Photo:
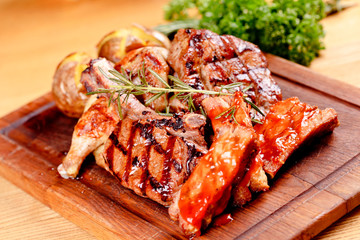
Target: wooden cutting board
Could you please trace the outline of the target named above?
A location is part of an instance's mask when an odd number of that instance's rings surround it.
[[[339,82],[315,73],[306,68],[274,56],[267,55],[273,75],[282,89],[284,99],[296,95],[303,101],[321,108],[332,107],[338,112],[341,125],[332,133],[299,150],[293,154],[271,184],[270,191],[260,194],[251,202],[243,208],[232,209],[233,219],[231,223],[218,227],[211,227],[202,235],[201,239],[232,239],[236,238],[247,239],[309,239],[360,204],[360,89]],[[177,223],[168,218],[167,209],[148,199],[141,198],[131,191],[120,186],[116,179],[104,170],[95,165],[92,157],[88,157],[82,169],[79,177],[75,180],[62,179],[58,174],[56,169],[69,148],[73,126],[77,120],[68,118],[58,111],[49,93],[0,119],[0,174],[39,200],[100,239],[112,239],[116,238],[131,239],[185,239]]]

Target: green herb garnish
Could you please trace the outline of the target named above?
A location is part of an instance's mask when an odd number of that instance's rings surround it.
[[[261,50],[283,57],[295,62],[308,66],[314,58],[318,56],[320,50],[324,48],[322,41],[324,34],[323,27],[319,22],[325,15],[325,3],[321,0],[275,0],[271,1],[261,0],[173,0],[165,7],[165,19],[173,22],[168,25],[160,26],[156,29],[166,34],[173,32],[181,28],[205,28],[220,34],[230,34],[251,42],[259,46]],[[197,16],[192,16],[188,13],[191,8],[197,10]]]
[[[138,77],[140,78],[141,84],[136,84],[132,82],[132,74],[127,74],[122,68],[120,72],[113,70],[109,70],[109,75],[100,68],[99,67],[100,72],[107,78],[118,85],[112,85],[110,89],[100,88],[95,91],[87,93],[89,95],[104,93],[110,94],[109,103],[110,106],[112,99],[117,102],[120,119],[123,119],[120,97],[124,95],[123,102],[127,102],[130,94],[137,95],[141,95],[147,93],[155,94],[145,101],[145,105],[149,105],[152,102],[165,94],[170,93],[175,94],[170,98],[178,98],[187,102],[190,112],[198,111],[197,110],[193,101],[193,95],[198,93],[218,96],[225,95],[232,96],[235,92],[244,83],[238,82],[220,86],[220,90],[218,91],[195,89],[173,76],[169,75],[168,78],[172,81],[173,85],[171,86],[159,75],[156,72],[149,68],[148,69],[157,79],[165,85],[165,87],[155,87],[148,84],[145,79],[144,66],[138,73]],[[252,106],[255,110],[264,115],[260,109],[253,103],[247,99],[248,96],[244,93],[247,91],[253,86],[251,84],[243,89],[243,100]],[[233,106],[225,111],[224,114],[220,114],[216,119],[221,117],[227,113],[225,117],[231,116],[236,121],[234,115],[236,108]],[[167,106],[165,113],[158,113],[164,116],[173,116],[169,111],[169,106]],[[201,106],[200,109],[201,113],[205,116],[207,116]]]

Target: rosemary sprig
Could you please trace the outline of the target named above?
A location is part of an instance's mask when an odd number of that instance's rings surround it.
[[[89,95],[103,93],[110,93],[109,106],[114,99],[117,102],[120,119],[123,119],[121,103],[120,97],[124,95],[123,102],[127,102],[130,94],[137,95],[142,95],[146,93],[155,94],[145,101],[145,105],[148,105],[165,94],[170,93],[175,94],[170,98],[178,98],[184,100],[188,103],[189,111],[193,112],[197,110],[193,101],[193,95],[199,93],[203,94],[220,96],[223,95],[233,95],[244,83],[238,82],[220,86],[220,91],[215,91],[199,89],[195,89],[185,83],[176,77],[169,75],[168,78],[172,81],[173,85],[171,87],[161,76],[151,69],[147,68],[151,74],[159,80],[166,87],[155,87],[148,84],[145,75],[145,68],[144,64],[137,74],[142,84],[135,84],[132,80],[132,73],[127,73],[122,67],[121,72],[114,70],[109,70],[109,74],[99,68],[100,72],[108,79],[117,84],[108,89],[100,88],[95,91],[87,93]],[[224,116],[225,118],[230,117],[238,124],[234,116],[236,110],[236,106],[233,106],[216,116],[215,119],[218,119]],[[253,103],[247,99],[249,97],[244,93],[252,87],[252,83],[242,90],[243,94],[243,100],[249,104],[262,115],[265,116],[263,112]],[[165,113],[158,113],[165,116],[173,116],[169,111],[169,107],[167,107]],[[201,113],[206,116],[204,110],[200,107]],[[251,120],[254,122],[259,123],[259,121]]]
[[[122,95],[126,95],[123,101],[125,103],[131,94],[136,95],[142,95],[146,93],[154,94],[153,96],[146,100],[145,105],[148,105],[155,100],[168,93],[174,93],[173,97],[177,97],[186,100],[188,103],[190,111],[196,111],[195,105],[193,101],[193,95],[197,93],[220,96],[223,95],[233,95],[233,93],[198,89],[195,89],[183,82],[179,79],[173,76],[168,76],[170,80],[172,80],[174,86],[171,86],[159,75],[156,72],[149,68],[148,69],[157,79],[165,85],[165,87],[155,87],[150,85],[146,82],[145,75],[145,68],[143,67],[138,73],[138,77],[140,78],[141,84],[135,84],[132,80],[132,73],[127,74],[123,69],[119,72],[115,70],[109,70],[110,75],[106,73],[99,67],[100,72],[108,79],[116,83],[116,85],[112,85],[110,89],[100,88],[95,91],[87,93],[90,95],[104,93],[109,93],[111,96],[110,101],[114,100],[114,95],[118,103],[119,112],[121,116],[119,117],[122,119],[121,101],[120,98]]]
[[[224,111],[215,117],[215,119],[218,119],[224,116],[224,118],[228,118],[230,115],[231,117],[235,122],[235,123],[239,124],[236,120],[234,115],[236,110],[236,106],[233,106],[229,108]]]

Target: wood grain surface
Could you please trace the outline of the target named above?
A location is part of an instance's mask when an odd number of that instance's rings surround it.
[[[161,7],[168,1],[162,0],[139,0],[129,1],[121,0],[91,1],[81,0],[77,1],[67,0],[41,1],[31,0],[1,0],[0,5],[0,32],[0,80],[5,90],[0,101],[0,116],[17,109],[26,103],[44,94],[50,90],[52,76],[55,68],[59,61],[70,52],[79,51],[86,51],[94,55],[94,47],[101,37],[108,32],[121,27],[128,27],[133,21],[150,27],[163,22],[162,11]],[[4,179],[0,177],[0,237],[7,239],[83,239],[90,239],[95,238],[87,232],[79,228]],[[324,19],[323,23],[327,34],[325,40],[327,49],[323,51],[320,57],[314,61],[310,68],[325,75],[351,84],[355,86],[360,86],[360,81],[357,69],[360,65],[360,1],[346,1],[342,2],[356,2],[356,6]],[[357,208],[318,236],[317,239],[356,239],[360,234],[360,214]]]

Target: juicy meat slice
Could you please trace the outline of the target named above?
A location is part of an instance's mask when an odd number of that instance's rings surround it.
[[[142,84],[140,77],[145,77],[147,83],[154,87],[159,87],[166,88],[165,84],[163,83],[155,76],[148,70],[151,69],[159,75],[163,80],[167,82],[168,77],[170,69],[165,59],[166,59],[168,54],[168,50],[164,48],[158,47],[144,47],[132,51],[127,54],[122,60],[115,65],[115,69],[120,72],[124,70],[126,74],[131,75],[132,81],[137,84]],[[149,104],[149,108],[150,107],[155,110],[160,112],[164,110],[168,104],[167,98],[167,94],[165,94],[160,97]],[[140,101],[144,103],[156,94],[150,93],[145,93],[145,94],[137,96]],[[144,76],[140,76],[142,71]]]
[[[154,115],[147,115],[146,118],[138,118],[128,117],[120,122],[105,144],[103,151],[103,156],[105,160],[106,169],[119,179],[122,185],[133,190],[137,194],[151,199],[165,206],[170,205],[174,192],[177,192],[181,186],[189,176],[197,162],[198,158],[207,152],[207,147],[204,138],[202,130],[206,122],[205,116],[197,114],[190,113],[183,115],[179,115],[171,118]]]
[[[236,190],[239,191],[234,195],[238,195],[235,199],[236,205],[241,205],[250,200],[247,187],[253,192],[260,191],[264,191],[268,189],[267,179],[266,174],[273,178],[291,154],[303,144],[314,138],[333,131],[335,127],[339,126],[339,121],[336,113],[334,109],[329,108],[322,110],[315,106],[311,106],[301,102],[297,97],[293,97],[277,103],[271,107],[262,125],[259,124],[255,126],[255,130],[258,135],[257,141],[258,147],[258,152],[252,160],[248,171]],[[240,196],[249,196],[246,198],[238,197]]]
[[[229,200],[233,181],[236,177],[240,177],[244,174],[247,161],[254,146],[255,134],[249,116],[248,108],[244,102],[241,94],[239,91],[234,98],[224,97],[207,98],[203,100],[202,105],[211,120],[215,135],[215,138],[207,154],[199,158],[197,165],[187,181],[186,181],[170,206],[169,213],[173,219],[179,219],[179,223],[185,234],[189,236],[198,236],[203,228],[207,227],[213,217],[221,213],[225,208]],[[234,117],[237,122],[229,117],[216,118],[218,115],[232,107],[236,107]]]
[[[246,93],[254,104],[266,113],[271,105],[282,99],[280,88],[271,76],[266,59],[258,47],[251,43],[242,40],[233,36],[226,35],[220,36],[208,30],[181,29],[176,34],[172,43],[168,59],[169,64],[175,71],[180,79],[194,88],[216,90],[219,86],[239,82],[243,83],[239,90],[243,90],[250,85],[252,86]],[[203,97],[195,95],[195,103],[200,103]],[[252,111],[253,116],[259,120],[263,117]],[[174,108],[182,108],[177,100]],[[196,97],[201,98],[196,102]]]

